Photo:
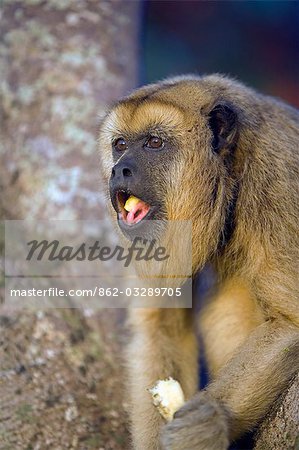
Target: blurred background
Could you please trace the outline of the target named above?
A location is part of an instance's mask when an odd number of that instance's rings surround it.
[[[299,3],[294,1],[192,1],[149,1],[145,3],[144,14],[145,26],[142,30],[141,35],[143,49],[140,69],[142,82],[150,82],[171,75],[186,73],[206,74],[215,72],[227,74],[269,94],[280,97],[298,107],[299,103]]]
[[[96,142],[99,121],[107,106],[139,85],[169,76],[185,73],[225,73],[269,94],[277,96],[299,107],[299,23],[299,3],[294,1],[204,1],[48,0],[1,0],[0,5],[0,192],[0,219],[103,219],[103,233],[114,234],[106,214],[105,199],[100,186],[99,157]],[[92,311],[87,308],[83,310],[11,311],[5,303],[0,310],[0,450],[47,450],[84,449],[112,450],[129,448],[127,405],[121,357],[128,334],[125,323],[125,312],[121,310]],[[242,442],[238,449],[251,449],[253,444]],[[0,289],[3,298],[4,278],[2,274]],[[201,280],[201,291],[205,290],[205,281]]]

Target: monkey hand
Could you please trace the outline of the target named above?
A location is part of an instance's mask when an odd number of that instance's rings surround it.
[[[216,400],[210,396],[208,392],[204,391],[197,394],[178,411],[174,414],[174,420],[168,424],[162,429],[161,442],[163,450],[225,450],[229,447],[228,430],[228,414],[223,406]]]

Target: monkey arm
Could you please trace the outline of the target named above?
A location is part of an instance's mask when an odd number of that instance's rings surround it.
[[[189,450],[208,449],[223,450],[227,448],[230,441],[256,426],[258,422],[266,413],[277,397],[286,387],[291,378],[299,369],[299,335],[298,328],[286,321],[280,319],[267,321],[255,329],[245,343],[238,350],[234,356],[220,371],[214,382],[210,384],[206,390],[195,395],[195,397],[176,413],[173,422],[166,426],[163,432],[162,442],[166,450]]]
[[[152,403],[151,395],[146,390],[154,385],[157,380],[172,377],[180,382],[185,398],[189,399],[197,391],[197,345],[190,310],[178,309],[136,309],[131,311],[130,316],[133,332],[133,336],[128,349],[128,358],[129,370],[132,429],[134,448],[138,450],[156,450],[160,448],[159,439],[161,425],[165,422],[156,408]]]
[[[257,303],[250,290],[243,280],[234,278],[228,280],[220,286],[216,294],[210,300],[205,307],[200,315],[199,324],[201,335],[205,350],[205,356],[210,375],[214,379],[218,372],[233,355],[238,347],[244,343],[248,337],[257,326],[264,322],[264,318],[261,310],[257,307]]]

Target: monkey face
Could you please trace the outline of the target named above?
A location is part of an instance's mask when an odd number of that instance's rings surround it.
[[[175,150],[173,143],[162,133],[157,130],[147,130],[137,136],[119,137],[112,143],[112,150],[114,165],[112,168],[109,183],[109,191],[111,201],[117,215],[118,224],[124,233],[131,236],[143,230],[148,220],[162,220],[167,218],[165,207],[165,194],[163,184],[167,176],[167,171],[170,161],[170,153],[174,154]]]
[[[171,131],[172,125],[178,125],[180,113],[176,108],[169,106],[165,107],[159,103],[144,104],[137,107],[134,103],[129,102],[124,104],[120,103],[107,117],[102,126],[100,139],[105,156],[102,161],[105,178],[109,191],[110,200],[120,228],[125,235],[131,239],[135,236],[148,230],[149,221],[155,220],[164,221],[169,218],[167,210],[167,197],[166,193],[171,183],[169,169],[175,163],[180,145],[178,140]],[[157,111],[159,116],[157,121]]]
[[[100,139],[102,167],[106,184],[109,188],[109,193],[114,215],[122,232],[131,239],[144,230],[150,220],[169,221],[178,221],[193,220],[196,232],[204,238],[206,230],[220,218],[224,201],[223,184],[227,182],[226,171],[223,155],[230,145],[229,140],[234,130],[234,115],[230,108],[219,106],[211,93],[197,79],[163,84],[158,88],[153,85],[138,90],[130,96],[120,101],[106,116],[101,126]]]

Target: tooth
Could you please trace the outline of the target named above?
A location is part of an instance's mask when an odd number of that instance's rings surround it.
[[[129,212],[133,209],[136,204],[140,201],[139,199],[131,195],[126,202],[124,206],[124,209]]]

